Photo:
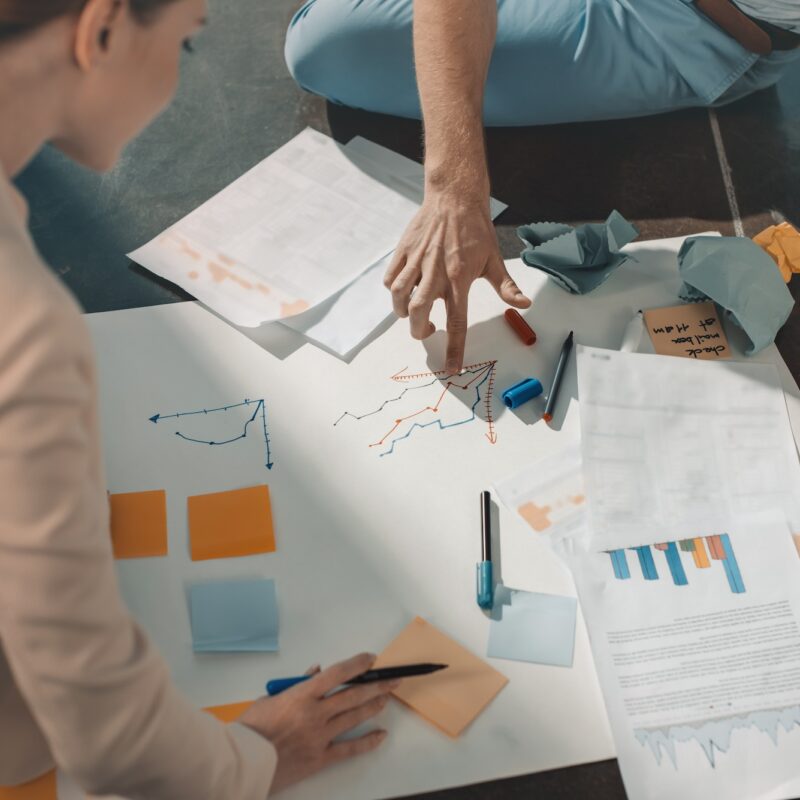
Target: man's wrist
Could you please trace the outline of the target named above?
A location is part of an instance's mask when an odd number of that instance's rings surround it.
[[[469,204],[473,202],[485,203],[490,193],[490,185],[488,173],[484,163],[476,167],[472,165],[465,166],[463,161],[456,164],[441,163],[433,167],[426,163],[425,174],[425,196],[452,197],[459,199],[462,203]]]

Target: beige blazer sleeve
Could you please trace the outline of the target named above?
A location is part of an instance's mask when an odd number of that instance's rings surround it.
[[[225,726],[190,705],[174,687],[164,663],[125,608],[118,592],[110,543],[108,507],[101,465],[91,345],[83,320],[57,282],[48,275],[31,249],[11,243],[0,225],[0,642],[17,690],[48,745],[55,762],[92,794],[113,794],[136,800],[262,800],[267,796],[276,765],[275,748],[256,733],[240,725]],[[0,741],[13,734],[14,721],[0,718]]]

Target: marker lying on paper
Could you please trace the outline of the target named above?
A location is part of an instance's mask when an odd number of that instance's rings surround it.
[[[426,675],[447,668],[448,664],[422,663],[417,664],[388,667],[370,670],[346,682],[346,685],[354,685]],[[267,695],[274,696],[298,684],[311,679],[314,675],[304,675],[295,677],[271,680],[266,685]]]
[[[516,309],[510,308],[505,311],[504,316],[510,327],[514,330],[525,345],[529,346],[535,343],[537,338],[536,334],[519,312]]]
[[[563,377],[566,364],[573,346],[573,332],[571,330],[562,347],[549,395],[548,396],[543,418],[548,423],[552,420],[558,393]]]
[[[478,606],[483,609],[491,609],[494,604],[493,570],[491,556],[491,497],[489,491],[482,491],[481,496],[481,529],[482,557],[476,568],[476,578],[477,582],[476,591]]]

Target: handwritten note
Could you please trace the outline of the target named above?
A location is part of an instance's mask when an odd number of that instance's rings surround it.
[[[714,302],[694,303],[665,308],[651,309],[644,312],[645,323],[655,350],[659,354],[706,360],[726,359],[730,357],[730,348]]]

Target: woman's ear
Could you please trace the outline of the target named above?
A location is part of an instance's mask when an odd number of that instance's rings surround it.
[[[88,0],[79,15],[73,49],[75,61],[81,70],[88,71],[104,57],[108,52],[117,29],[124,16],[124,0]]]

